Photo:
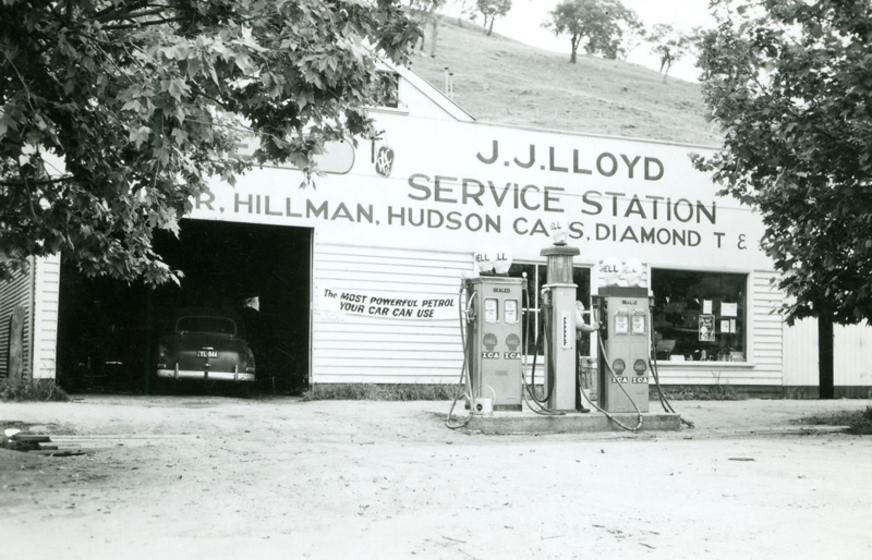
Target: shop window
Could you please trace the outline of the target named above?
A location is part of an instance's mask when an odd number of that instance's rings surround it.
[[[542,287],[547,283],[547,266],[542,264],[520,264],[514,263],[510,269],[508,276],[521,278],[523,273],[527,274],[528,287],[523,302],[523,329],[526,351],[529,356],[535,352],[535,346],[537,335],[542,336],[542,327],[540,303]],[[577,284],[576,300],[583,302],[586,308],[590,311],[590,268],[576,267],[573,270],[573,283]],[[581,350],[585,356],[589,350],[586,346]],[[540,357],[544,352],[544,343],[539,352]]]
[[[653,269],[651,280],[651,286],[654,296],[653,322],[654,338],[657,359],[663,361],[735,361],[746,362],[746,275],[721,273]]]

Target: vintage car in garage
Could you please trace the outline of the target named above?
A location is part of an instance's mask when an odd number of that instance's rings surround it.
[[[170,331],[159,339],[156,354],[156,379],[159,389],[164,389],[170,381],[194,381],[218,382],[248,386],[255,381],[255,358],[247,343],[240,335],[237,321],[232,315],[213,309],[183,310],[172,319]]]

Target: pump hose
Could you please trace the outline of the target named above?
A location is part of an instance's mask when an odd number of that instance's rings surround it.
[[[654,378],[661,404],[666,412],[674,414],[678,414],[674,409],[663,392],[659,379],[659,373],[657,368],[656,357],[650,361],[650,366],[652,370],[652,375]],[[685,419],[679,414],[679,419],[681,423],[692,429],[695,428],[695,424],[691,421]]]
[[[628,431],[635,432],[641,428],[643,421],[643,416],[639,408],[624,388],[620,382],[618,385],[631,402],[638,416],[638,422],[635,427],[631,427],[624,424],[608,412],[603,409],[591,400],[590,395],[580,386],[581,391],[593,407],[598,411],[602,413],[610,420],[623,429]],[[604,361],[610,372],[616,377],[618,377],[611,365],[602,341],[602,337],[597,337]],[[599,388],[600,392],[604,388]]]
[[[529,392],[529,397],[544,409],[548,410],[545,405],[551,398],[554,390],[555,382],[555,375],[553,361],[553,352],[546,352],[545,376],[547,380],[547,384],[543,398],[539,399],[535,394],[535,388]],[[550,306],[546,305],[542,305],[541,309],[543,318],[542,322],[543,324],[542,335],[546,343],[550,342],[550,337],[551,321],[553,321],[553,316],[550,312]],[[535,381],[535,374],[536,360],[539,352],[543,346],[543,342],[537,329],[537,335],[536,346],[531,374],[531,386]]]
[[[470,403],[470,413],[466,419],[459,424],[452,424],[451,420],[453,412],[460,397],[463,393],[458,390],[447,416],[445,422],[446,427],[453,430],[462,428],[468,425],[473,416],[473,393],[472,382],[468,373],[468,356],[471,345],[471,338],[465,335],[463,323],[464,325],[463,309],[461,305],[458,305],[458,309],[460,325],[461,338],[463,349],[463,360],[460,375],[459,384],[461,387],[465,384],[467,392],[466,395]],[[469,305],[471,306],[475,295],[474,291],[469,297]],[[460,293],[464,291],[462,287]]]
[[[526,332],[521,332],[525,339],[522,346],[524,348],[522,373],[521,377],[524,390],[522,396],[529,409],[538,414],[550,416],[561,416],[566,414],[561,411],[555,411],[547,408],[545,405],[550,398],[553,391],[553,374],[549,378],[549,388],[545,397],[541,400],[535,396],[535,388],[532,386],[535,381],[535,373],[537,357],[539,352],[542,348],[542,342],[537,329],[531,374],[531,385],[527,385],[524,372],[526,368],[526,337],[530,330],[530,320],[531,316],[528,311]],[[529,285],[525,283],[525,292],[527,296],[527,302],[530,303],[530,296]],[[547,333],[548,329],[547,323],[542,331]],[[531,400],[536,403],[536,407],[532,406]],[[545,312],[543,307],[543,316]]]
[[[674,414],[678,414],[674,409],[664,393],[660,382],[656,356],[656,344],[649,358],[649,363],[658,393],[658,397],[665,412]],[[680,415],[678,415],[681,423],[686,425],[692,429],[695,427],[694,423],[685,419]],[[653,320],[652,313],[648,313],[649,332],[653,335]]]

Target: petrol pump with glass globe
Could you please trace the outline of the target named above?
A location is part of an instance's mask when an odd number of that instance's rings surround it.
[[[573,283],[573,258],[580,254],[579,248],[567,246],[568,231],[562,222],[556,221],[550,225],[550,233],[553,241],[552,245],[541,250],[540,254],[546,257],[547,270],[546,283],[542,288],[542,303],[545,339],[545,371],[544,384],[547,401],[546,405],[549,410],[566,412],[580,410],[576,338],[576,295],[577,285]]]
[[[486,413],[496,410],[520,411],[522,407],[522,307],[522,298],[525,280],[521,278],[511,278],[507,276],[512,260],[512,254],[508,247],[484,245],[475,252],[476,277],[463,279],[462,291],[466,293],[465,333],[465,360],[467,365],[469,385],[468,390],[473,412]]]
[[[598,319],[603,325],[598,354],[598,407],[608,413],[649,412],[649,391],[651,344],[650,295],[648,287],[648,270],[637,260],[622,261],[613,257],[600,262],[596,270],[598,288],[594,306]]]

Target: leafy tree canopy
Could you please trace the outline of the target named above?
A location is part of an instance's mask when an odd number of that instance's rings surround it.
[[[712,171],[727,193],[759,209],[766,227],[762,245],[782,274],[778,285],[794,298],[784,307],[789,321],[809,316],[828,317],[841,325],[872,319],[872,180],[872,15],[869,0],[759,0],[740,4],[726,1],[713,1],[720,25],[702,38],[700,63],[706,103],[727,134],[723,151],[708,159],[696,159],[697,168]]]
[[[542,25],[552,30],[556,36],[569,35],[571,42],[571,50],[570,63],[577,63],[577,50],[585,39],[584,50],[590,54],[600,54],[609,59],[616,59],[621,49],[621,42],[625,27],[641,27],[635,12],[625,7],[619,0],[564,0],[549,13],[549,19]]]
[[[687,33],[670,24],[659,23],[655,25],[648,39],[653,45],[651,51],[659,58],[661,65],[659,71],[664,74],[664,84],[670,68],[673,64],[687,55],[698,40],[699,28],[695,29],[692,33]]]
[[[260,139],[256,160],[288,161],[302,169],[313,170],[312,158],[326,142],[374,133],[364,108],[379,102],[377,55],[403,64],[420,32],[394,0],[107,0],[24,1],[4,0],[0,6],[0,229],[0,279],[28,256],[61,253],[87,273],[158,283],[179,278],[152,250],[152,232],[157,228],[178,232],[178,221],[190,208],[190,199],[203,191],[210,175],[231,179],[248,164],[232,156],[235,142],[244,134],[255,133]]]
[[[512,0],[476,0],[476,8],[478,12],[482,14],[484,21],[484,26],[487,27],[487,36],[491,35],[495,20],[497,18],[506,16],[511,9],[512,4]]]

